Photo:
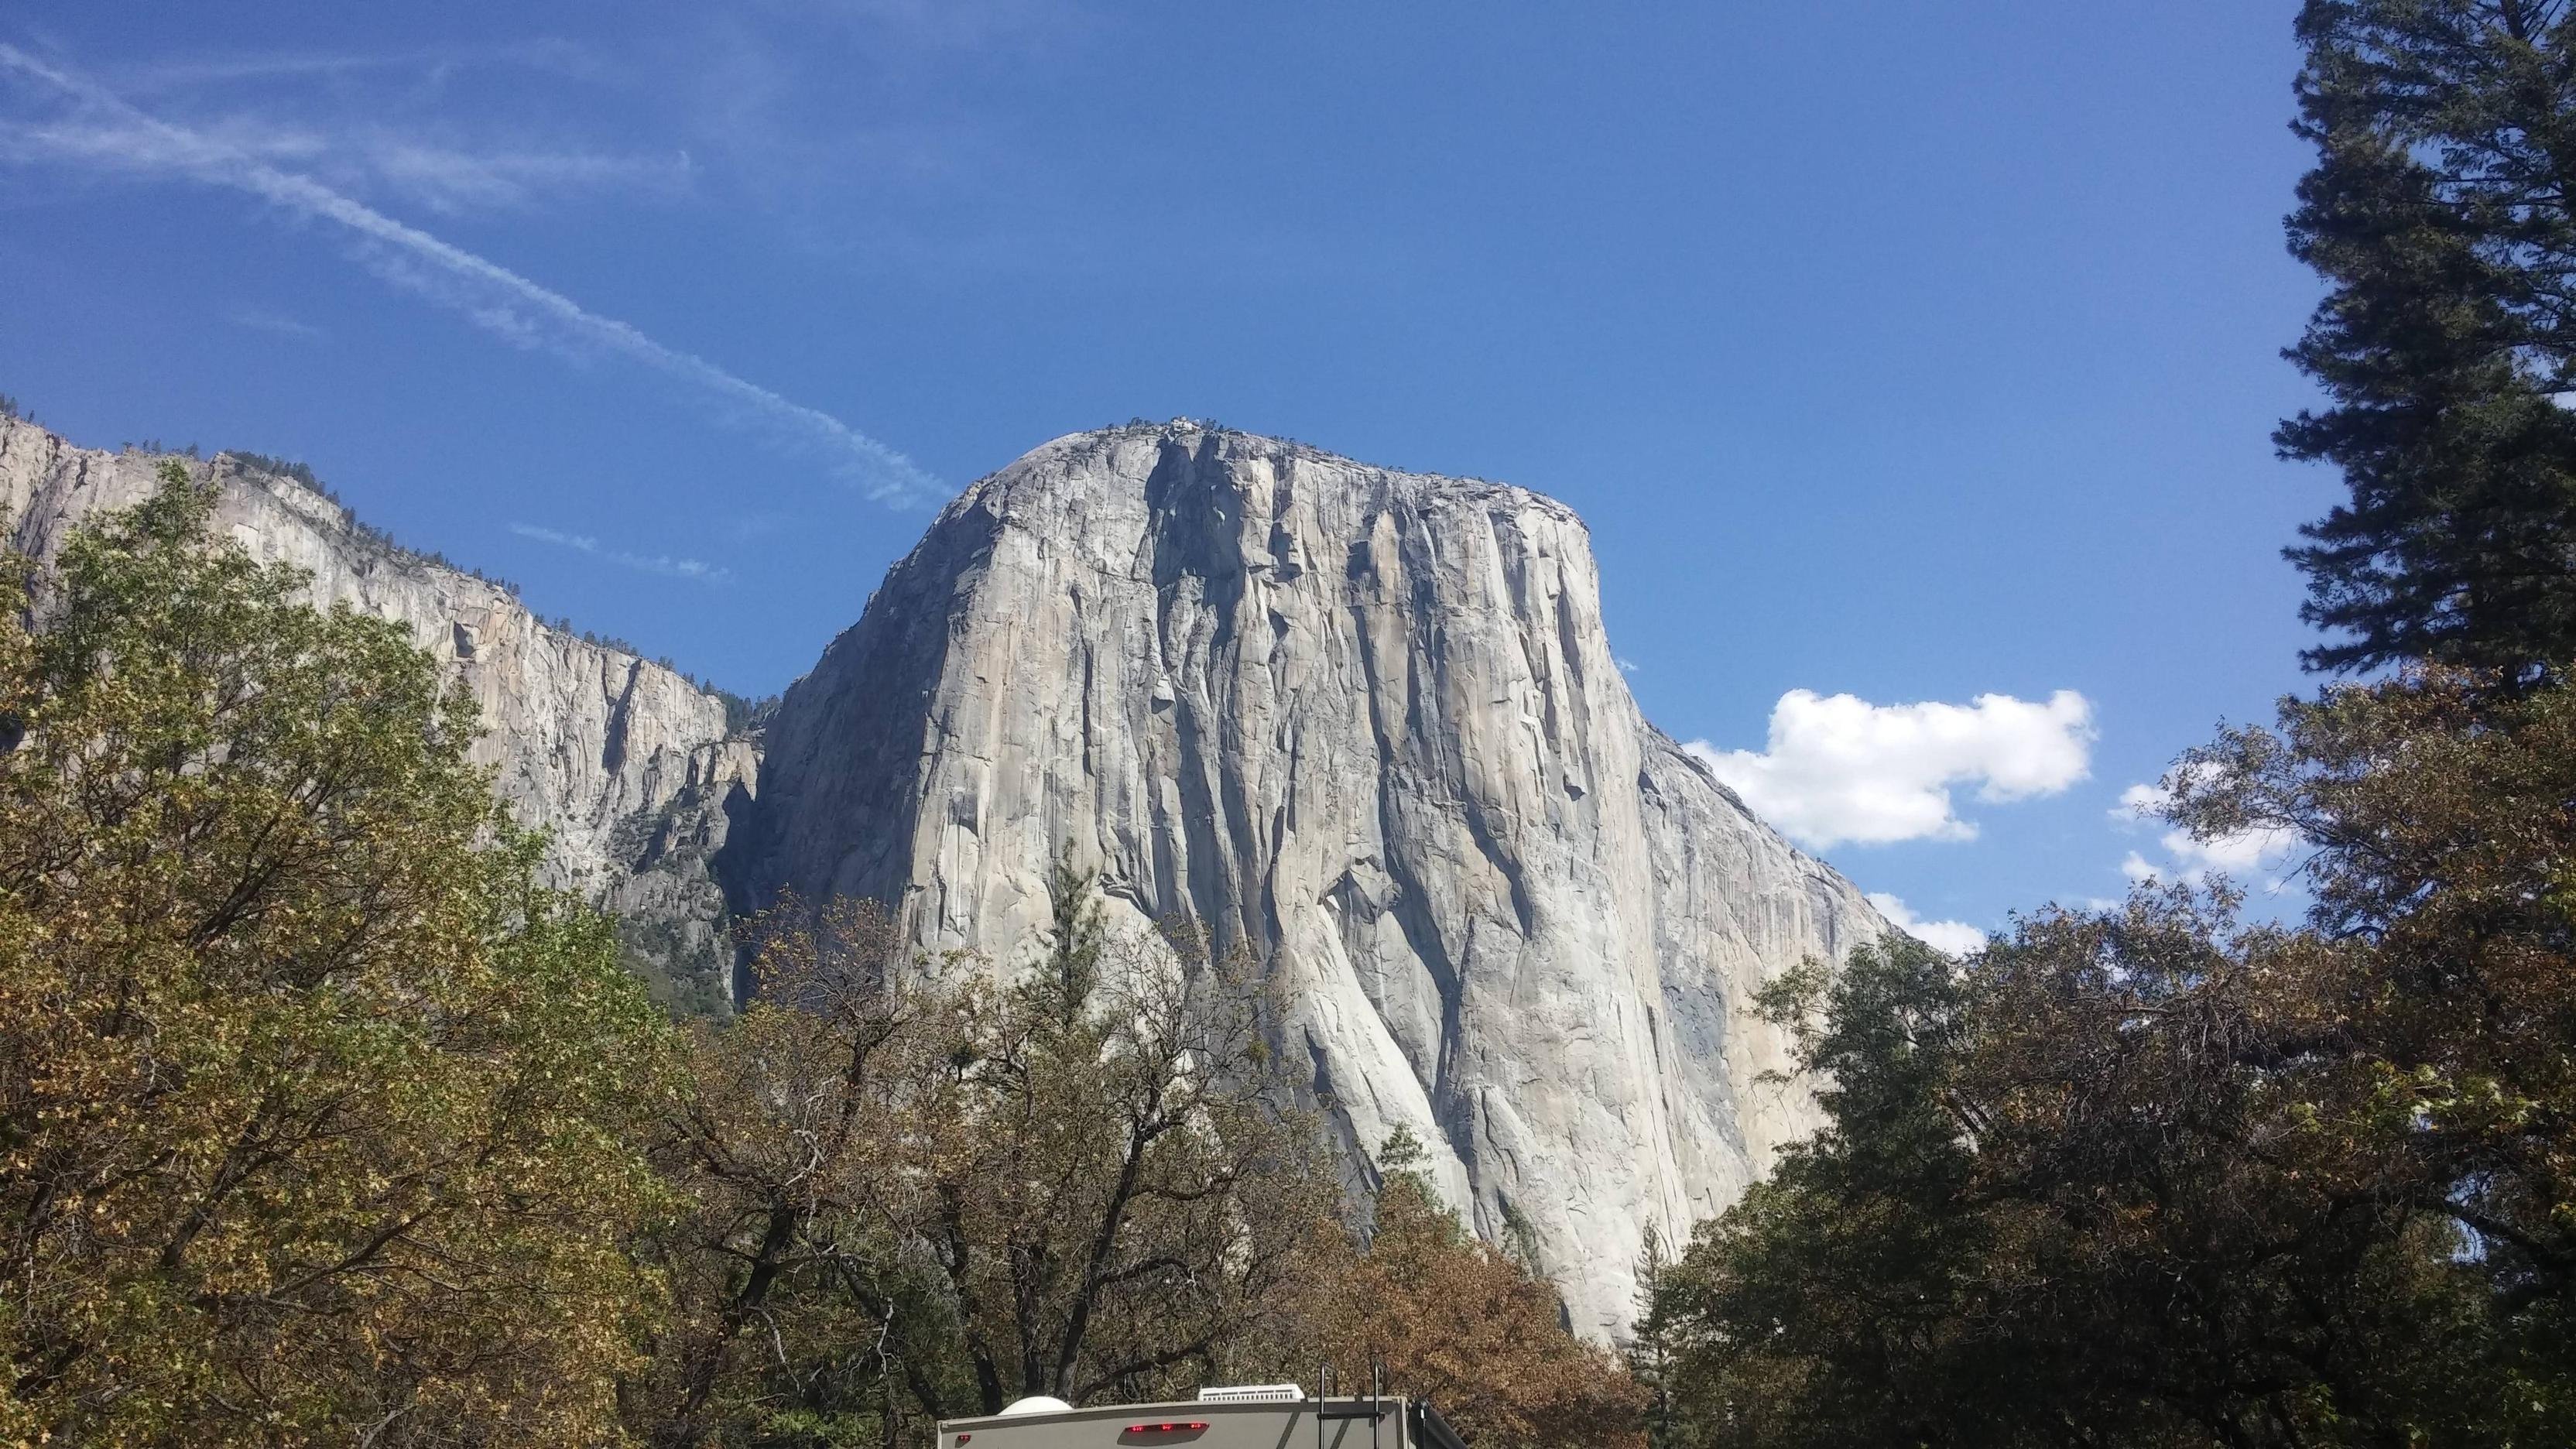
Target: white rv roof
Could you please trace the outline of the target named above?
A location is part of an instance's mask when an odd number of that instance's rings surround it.
[[[945,1420],[939,1426],[939,1449],[1282,1449],[1409,1449],[1405,1400],[1380,1398],[1372,1419],[1367,1399],[1334,1398],[1321,1406],[1328,1410],[1319,1423],[1318,1401],[1302,1397],[1289,1400],[1204,1400],[1059,1409],[1024,1407],[1026,1400],[997,1415]]]

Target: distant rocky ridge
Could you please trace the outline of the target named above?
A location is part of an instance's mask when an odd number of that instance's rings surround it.
[[[257,554],[310,568],[314,594],[397,619],[471,684],[493,732],[480,749],[519,816],[554,832],[549,871],[626,915],[629,947],[684,1005],[719,1006],[732,955],[726,922],[787,890],[887,900],[923,947],[972,946],[1008,960],[1044,918],[1046,865],[1069,847],[1131,928],[1177,914],[1260,953],[1289,1007],[1281,1042],[1355,1167],[1398,1126],[1425,1142],[1442,1185],[1485,1234],[1520,1236],[1558,1281],[1577,1329],[1604,1338],[1626,1327],[1644,1232],[1675,1238],[1729,1202],[1817,1117],[1808,1092],[1765,1078],[1789,1063],[1788,1042],[1750,1008],[1759,985],[1807,955],[1833,960],[1888,927],[1847,880],[1793,848],[1641,716],[1608,649],[1586,530],[1564,506],[1516,487],[1380,469],[1276,440],[1175,422],[1074,435],[1039,448],[956,498],[755,738],[727,733],[723,700],[656,664],[543,624],[503,587],[391,547],[305,484],[230,456],[188,465],[222,484],[221,524]],[[16,546],[49,558],[71,520],[145,496],[158,458],[77,450],[33,425],[0,422],[0,523]]]
[[[677,1005],[719,1011],[727,1004],[733,954],[722,897],[706,865],[756,786],[758,752],[753,740],[728,735],[724,701],[666,667],[540,622],[507,587],[394,547],[308,483],[229,453],[207,460],[176,457],[194,476],[220,484],[217,525],[261,559],[289,562],[310,572],[316,605],[339,603],[398,622],[470,686],[488,730],[474,758],[497,769],[496,787],[522,821],[551,831],[547,876],[621,912],[636,962]],[[81,449],[22,419],[0,419],[0,541],[50,563],[74,524],[93,514],[132,506],[154,491],[163,455]]]

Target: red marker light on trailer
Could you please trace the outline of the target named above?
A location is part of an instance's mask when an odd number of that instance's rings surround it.
[[[1205,1421],[1142,1423],[1128,1425],[1123,1432],[1129,1434],[1149,1434],[1195,1432],[1206,1430],[1210,1425]]]

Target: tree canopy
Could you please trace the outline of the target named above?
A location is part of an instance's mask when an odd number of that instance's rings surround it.
[[[511,825],[467,755],[473,712],[395,625],[302,603],[303,576],[209,540],[210,497],[174,466],[150,503],[73,536],[33,629],[21,560],[0,606],[0,1224],[12,1266],[0,1288],[0,1437],[102,1445],[518,1442],[585,1434],[610,1414],[658,1286],[621,1248],[665,1198],[634,1141],[637,1121],[673,1093],[668,1029],[623,970],[605,921],[534,884],[537,843]]]
[[[1388,1178],[1365,1246],[1341,1222],[1341,1189],[1314,1123],[1282,1107],[1290,1096],[1263,1043],[1264,1000],[1239,953],[1209,953],[1195,931],[1119,934],[1102,923],[1087,874],[1057,868],[1045,948],[1015,974],[973,957],[918,958],[883,912],[868,903],[787,904],[765,922],[760,998],[730,1027],[695,1027],[698,1090],[663,1155],[697,1206],[668,1258],[680,1301],[646,1400],[647,1436],[666,1443],[916,1443],[938,1418],[993,1413],[1020,1396],[1051,1395],[1077,1403],[1185,1397],[1207,1382],[1304,1379],[1328,1357],[1357,1385],[1375,1353],[1407,1393],[1429,1392],[1492,1445],[1623,1443],[1635,1420],[1624,1373],[1607,1354],[1573,1339],[1552,1288],[1468,1233],[1423,1179],[1401,1169]]]
[[[1658,1281],[1653,1327],[1672,1363],[1674,1443],[1718,1445],[2129,1445],[2516,1444],[2563,1442],[2576,1426],[2565,1343],[2555,1152],[2559,1095],[2516,1095],[2489,1070],[2455,1073],[2417,1049],[2464,1007],[2456,986],[2409,984],[2395,961],[2360,943],[2236,922],[2232,896],[2172,887],[2110,912],[2042,912],[1963,968],[1909,942],[1858,954],[1841,976],[1798,979],[1770,1005],[1803,1026],[1802,1065],[1824,1077],[1830,1124],[1699,1235]]]
[[[1638,1442],[1643,1393],[1610,1350],[1576,1340],[1565,1325],[1563,1303],[1551,1285],[1507,1247],[1478,1238],[1420,1168],[1425,1152],[1401,1128],[1375,1153],[1378,1176],[1366,1243],[1327,1229],[1289,1299],[1303,1340],[1283,1367],[1293,1370],[1303,1361],[1332,1363],[1339,1384],[1364,1391],[1374,1370],[1383,1371],[1390,1391],[1429,1399],[1465,1438],[1482,1449],[1541,1449],[1545,1446],[1627,1446]]]
[[[2325,389],[2329,404],[2286,421],[2276,436],[2284,456],[2331,463],[2344,473],[2350,499],[2304,529],[2308,541],[2288,552],[2310,578],[2306,617],[2332,634],[2307,654],[2322,669],[2362,669],[2413,659],[2517,672],[2576,656],[2576,412],[2576,170],[2576,21],[2564,0],[2307,0],[2296,25],[2307,60],[2298,82],[2299,132],[2318,149],[2289,224],[2292,251],[2325,278],[2329,291],[2290,356]]]

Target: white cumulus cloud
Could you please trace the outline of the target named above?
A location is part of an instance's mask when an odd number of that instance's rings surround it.
[[[1955,920],[1931,921],[1920,919],[1899,897],[1885,893],[1868,893],[1867,900],[1893,924],[1933,948],[1953,956],[1964,956],[1982,949],[1986,942],[1986,933],[1978,927]]]
[[[2007,802],[2058,793],[2087,775],[2094,732],[2091,703],[2074,690],[2059,690],[2042,702],[1998,694],[1980,695],[1968,706],[1937,702],[1875,705],[1847,693],[1824,697],[1803,688],[1784,695],[1773,709],[1766,751],[1718,750],[1702,739],[1684,746],[1765,820],[1801,842],[1819,850],[1848,842],[1869,844],[1921,839],[1973,839],[1977,826],[1956,814],[1952,789],[1972,785],[1980,802]]]

